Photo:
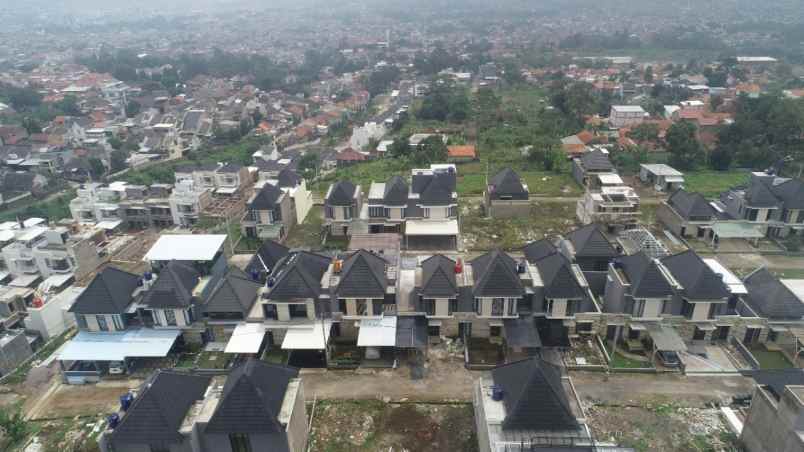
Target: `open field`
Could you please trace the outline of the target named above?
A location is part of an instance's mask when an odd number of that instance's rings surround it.
[[[292,248],[316,248],[321,246],[321,234],[323,222],[323,208],[320,206],[314,206],[309,212],[303,224],[294,225],[287,237],[285,245]]]
[[[309,450],[317,452],[386,451],[390,450],[427,451],[477,451],[477,442],[474,431],[473,409],[471,404],[424,404],[418,403],[388,404],[375,400],[353,400],[349,401],[320,401],[315,404]]]
[[[750,175],[747,171],[734,170],[732,171],[693,171],[685,173],[685,187],[688,191],[701,193],[704,197],[711,198],[717,197],[722,192],[732,187],[747,183]]]
[[[728,431],[716,408],[705,408],[681,406],[667,401],[638,405],[595,405],[587,409],[587,416],[594,435],[601,440],[610,440],[626,447],[632,447],[640,452],[719,451],[739,451],[736,435]]]
[[[532,203],[530,213],[521,217],[505,219],[488,218],[484,216],[481,204],[472,202],[464,203],[461,207],[461,222],[462,238],[464,246],[467,250],[486,250],[498,247],[508,250],[517,249],[532,241],[538,240],[548,235],[554,235],[571,230],[576,226],[574,199],[569,202],[546,201]]]

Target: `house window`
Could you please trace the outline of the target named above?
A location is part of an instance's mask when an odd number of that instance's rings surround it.
[[[331,219],[334,217],[334,213],[332,207],[328,206],[325,206],[325,218]]]
[[[528,314],[532,312],[532,305],[531,301],[526,298],[518,298],[516,304],[516,309],[518,313]]]
[[[517,306],[516,299],[510,299],[508,300],[507,309],[507,315],[510,316],[516,316],[517,314]]]
[[[499,326],[491,326],[490,329],[490,336],[493,337],[499,337],[501,336],[502,328]]]
[[[345,299],[339,299],[338,302],[338,308],[340,313],[346,314],[347,312],[347,304]]]
[[[372,303],[372,315],[377,316],[382,314],[383,312],[383,300],[379,299],[377,300],[373,300]]]
[[[491,315],[494,316],[502,316],[504,312],[504,304],[505,300],[502,298],[494,298],[492,301],[492,310]]]
[[[289,314],[291,318],[308,318],[307,311],[307,304],[289,304]]]
[[[431,299],[425,299],[427,300],[423,300],[423,307],[426,314],[426,315],[430,316],[434,316],[436,311],[435,307],[436,301]]]
[[[452,316],[457,309],[457,299],[450,299],[448,302],[448,315]]]
[[[643,317],[644,313],[645,304],[645,300],[635,300],[632,315],[636,317]]]
[[[122,330],[125,328],[124,327],[121,316],[119,315],[113,315],[112,317],[114,325],[116,330]]]
[[[565,315],[568,317],[574,316],[577,313],[580,302],[579,300],[567,300],[566,305],[566,311]]]
[[[108,331],[108,325],[106,321],[106,317],[103,315],[96,315],[96,320],[100,331]]]
[[[386,210],[382,207],[370,207],[369,210],[369,216],[372,218],[383,218],[388,216],[386,213],[387,208]]]
[[[177,324],[176,318],[175,311],[171,310],[164,310],[165,319],[166,319],[167,326],[176,326]]]
[[[440,335],[440,326],[432,325],[428,327],[428,335],[432,337],[439,337]]]
[[[87,321],[84,315],[80,314],[76,314],[76,322],[77,324],[79,329],[85,330],[88,328],[87,323]]]
[[[553,300],[547,300],[546,305],[545,313],[549,316],[553,315],[552,314],[554,302]]]
[[[357,300],[356,301],[356,311],[357,311],[356,315],[360,316],[364,316],[368,315],[368,304],[366,300],[364,299],[359,299]]]
[[[424,208],[423,211],[423,218],[430,218],[430,208]]]
[[[473,308],[477,315],[482,315],[482,302],[480,298],[475,298],[474,300],[474,304]]]
[[[685,318],[690,319],[691,319],[695,308],[695,305],[691,303],[686,300],[683,301],[682,313],[681,313]]]
[[[251,452],[251,448],[249,440],[248,435],[244,434],[230,434],[229,436],[230,444],[232,452]]]

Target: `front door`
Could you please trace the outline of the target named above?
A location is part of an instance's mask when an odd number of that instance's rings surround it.
[[[759,336],[760,332],[760,328],[747,328],[743,341],[743,344],[747,346],[752,345],[756,341]]]

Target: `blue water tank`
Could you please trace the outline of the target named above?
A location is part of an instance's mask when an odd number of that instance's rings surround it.
[[[154,275],[150,272],[145,272],[144,274],[144,278],[147,282],[148,281],[152,280],[153,276]]]
[[[120,421],[120,417],[117,413],[113,413],[107,417],[107,422],[110,429],[115,429],[118,425]]]
[[[503,400],[504,392],[502,387],[498,385],[493,385],[492,388],[492,400],[496,401],[500,401]]]
[[[276,282],[275,278],[272,277],[267,280],[267,286],[268,288],[272,288],[275,284]]]
[[[120,406],[122,411],[127,411],[133,402],[134,400],[134,395],[130,392],[120,396]]]
[[[257,281],[259,278],[259,271],[256,270],[252,270],[251,272],[251,276],[252,280]]]

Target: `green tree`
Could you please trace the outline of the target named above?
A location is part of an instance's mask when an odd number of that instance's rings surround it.
[[[28,425],[24,418],[23,414],[19,408],[13,409],[9,407],[0,407],[0,428],[4,433],[10,439],[12,444],[20,443],[28,435]]]
[[[113,150],[110,154],[110,160],[111,172],[116,172],[120,171],[124,169],[128,166],[126,160],[129,156],[128,153],[122,150]]]
[[[420,143],[413,155],[413,162],[418,165],[427,165],[433,163],[445,163],[448,153],[447,147],[440,135],[433,135]]]
[[[405,158],[409,156],[411,152],[411,148],[409,144],[409,136],[400,136],[395,138],[392,144],[389,146],[387,151],[390,157],[397,158]]]
[[[92,157],[88,160],[90,167],[90,172],[94,180],[100,180],[106,172],[106,168],[102,161],[96,157]]]
[[[33,117],[25,117],[22,121],[22,127],[24,127],[29,134],[41,133],[42,129],[41,125],[37,119]]]
[[[712,111],[716,111],[723,105],[724,101],[723,97],[718,95],[715,95],[710,97],[710,107]]]
[[[686,121],[682,121],[672,125],[668,131],[666,136],[667,148],[671,155],[670,160],[670,164],[675,167],[686,170],[693,169],[696,165],[700,163],[704,156],[703,148],[697,137],[697,132],[696,127],[693,123]]]
[[[652,66],[647,66],[645,69],[643,76],[643,79],[645,83],[653,83],[654,79],[654,72]]]
[[[729,169],[731,165],[733,157],[731,150],[725,148],[721,146],[718,146],[710,153],[709,158],[709,164],[712,169],[720,171],[724,171]]]
[[[630,135],[631,138],[638,142],[654,142],[658,140],[659,136],[659,128],[658,124],[654,123],[643,123],[636,126],[631,130]]]
[[[123,148],[123,144],[124,144],[119,138],[115,137],[110,137],[107,141],[111,147],[115,150],[119,150]]]
[[[318,154],[314,152],[306,152],[300,159],[298,165],[298,169],[301,174],[306,180],[310,181],[316,176],[320,163],[320,159]]]
[[[135,100],[130,100],[125,107],[125,112],[127,117],[132,118],[136,116],[140,113],[141,109],[141,104]]]

